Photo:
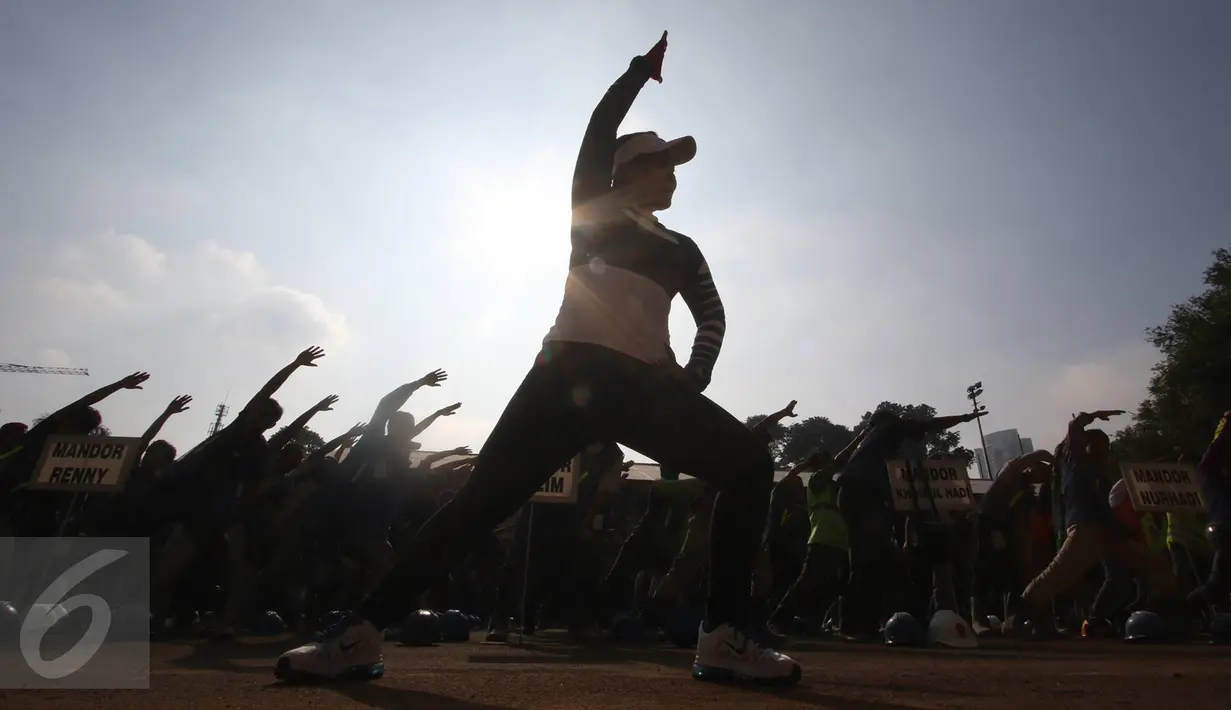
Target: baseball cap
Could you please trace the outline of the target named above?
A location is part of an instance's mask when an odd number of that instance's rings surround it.
[[[666,152],[673,165],[679,165],[689,162],[695,157],[697,148],[695,139],[691,136],[685,136],[668,141],[663,139],[653,131],[634,134],[622,142],[616,150],[613,159],[613,173],[641,156]]]

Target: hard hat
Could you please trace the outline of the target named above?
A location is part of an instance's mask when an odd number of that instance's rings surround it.
[[[893,615],[885,625],[884,632],[886,645],[895,646],[906,646],[921,645],[925,639],[925,635],[921,626],[911,614],[904,612],[898,612]]]
[[[954,612],[950,610],[939,610],[933,614],[928,627],[928,638],[931,643],[939,646],[953,648],[972,649],[978,647],[977,637],[967,622]]]
[[[1168,635],[1166,625],[1162,618],[1153,612],[1141,610],[1133,612],[1126,623],[1124,640],[1131,642],[1157,642],[1165,639]]]

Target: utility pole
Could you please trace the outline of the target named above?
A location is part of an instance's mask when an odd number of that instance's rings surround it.
[[[988,478],[991,479],[995,477],[995,472],[991,471],[990,459],[981,424],[981,415],[986,412],[986,407],[978,402],[978,397],[983,394],[983,386],[981,380],[967,388],[967,398],[972,402],[973,412],[976,416],[976,423],[978,428],[983,454],[984,468],[987,473]]]

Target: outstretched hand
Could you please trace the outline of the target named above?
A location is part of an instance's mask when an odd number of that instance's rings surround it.
[[[332,411],[332,407],[339,400],[339,396],[335,394],[331,394],[323,399],[315,405],[315,409],[319,412]]]
[[[445,417],[453,415],[463,405],[459,402],[440,409],[437,413],[441,416]]]
[[[142,389],[142,384],[150,378],[149,374],[145,372],[138,372],[121,379],[118,383],[121,388],[128,389]]]
[[[422,386],[436,387],[448,377],[447,373],[442,369],[438,369],[429,373],[418,380],[415,384]]]
[[[1096,418],[1105,421],[1114,416],[1122,415],[1127,412],[1124,410],[1100,410],[1091,414]]]
[[[312,346],[300,353],[295,360],[294,365],[302,367],[316,367],[316,361],[325,356],[324,349],[316,346]]]
[[[987,410],[980,410],[980,411],[970,413],[965,416],[965,422],[972,422],[988,414]]]
[[[794,418],[798,416],[794,410],[797,404],[797,400],[792,400],[783,411],[783,415],[788,418]]]
[[[171,415],[181,413],[189,409],[189,405],[193,398],[188,395],[182,395],[173,399],[167,406],[165,410],[166,414]]]
[[[659,41],[644,55],[646,60],[649,62],[651,70],[651,78],[657,82],[662,84],[662,66],[667,46],[667,40],[668,32],[664,31]]]
[[[365,431],[368,425],[364,422],[360,422],[347,431],[345,435],[348,438],[354,439],[360,437]]]

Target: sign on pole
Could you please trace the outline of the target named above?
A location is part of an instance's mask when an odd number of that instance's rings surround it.
[[[117,492],[123,489],[128,475],[137,462],[137,454],[141,439],[135,437],[59,436],[48,438],[33,477],[26,488],[33,490],[80,492]]]
[[[933,503],[937,511],[959,511],[972,509],[974,503],[971,491],[966,462],[960,459],[916,461],[894,460],[887,464],[895,511],[906,512],[923,509],[930,509]]]
[[[571,504],[576,503],[578,495],[578,472],[580,468],[580,455],[578,454],[550,477],[531,498],[531,503],[562,503]]]
[[[1200,485],[1195,476],[1195,466],[1187,463],[1121,463],[1122,476],[1128,489],[1134,509],[1139,512],[1154,512],[1201,513],[1206,509]]]

